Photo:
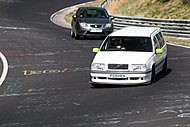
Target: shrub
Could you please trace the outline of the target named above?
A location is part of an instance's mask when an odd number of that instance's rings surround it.
[[[182,0],[183,2],[183,4],[190,4],[190,0]]]
[[[171,1],[169,0],[157,0],[158,2],[162,2],[162,3]]]

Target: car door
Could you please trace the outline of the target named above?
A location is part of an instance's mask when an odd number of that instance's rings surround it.
[[[154,40],[154,44],[155,56],[154,61],[155,59],[155,70],[156,74],[160,72],[162,69],[164,62],[164,60],[163,53],[158,53],[160,54],[156,53],[156,49],[162,49],[159,36],[157,35],[159,34],[156,34],[153,39]]]
[[[159,39],[160,46],[163,51],[163,54],[162,54],[164,57],[165,59],[167,55],[167,46],[166,46],[164,38],[162,33],[160,31],[157,36],[161,39]]]

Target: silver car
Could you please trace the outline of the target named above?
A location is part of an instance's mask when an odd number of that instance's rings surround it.
[[[77,11],[75,15],[74,14],[72,19],[71,26],[71,37],[72,37],[76,39],[80,38],[81,36],[86,37],[105,37],[111,33],[113,32],[113,25],[112,21],[113,17],[110,16],[106,10],[106,9],[99,7],[80,7]]]

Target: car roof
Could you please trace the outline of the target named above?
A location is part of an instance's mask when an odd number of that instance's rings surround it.
[[[97,7],[92,6],[88,7],[80,7],[80,9],[101,9],[105,10],[105,9],[101,7]]]
[[[156,27],[133,27],[129,26],[131,27],[126,27],[116,31],[110,34],[109,36],[124,36],[139,37],[150,37],[154,32],[159,30],[160,32],[160,28]]]

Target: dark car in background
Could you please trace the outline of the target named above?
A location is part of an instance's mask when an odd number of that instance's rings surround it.
[[[71,37],[72,37],[76,39],[80,38],[81,36],[86,37],[105,37],[111,33],[113,32],[113,25],[112,21],[113,17],[110,16],[106,10],[106,9],[99,7],[80,7],[76,12],[76,13],[77,14],[73,15],[71,25]]]

